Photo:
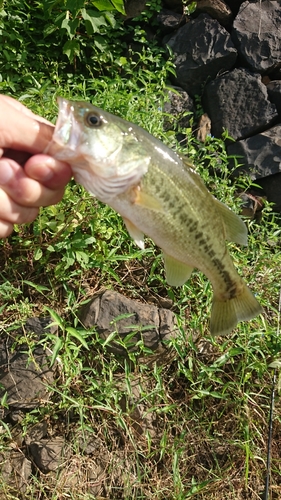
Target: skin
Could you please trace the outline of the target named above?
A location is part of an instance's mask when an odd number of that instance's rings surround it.
[[[0,238],[5,238],[12,233],[14,224],[21,224],[31,222],[38,216],[39,207],[56,204],[63,196],[65,187],[72,175],[71,170],[68,164],[43,153],[53,135],[54,127],[51,123],[41,117],[34,114],[19,102],[7,96],[0,95],[0,115],[2,119],[0,126]]]

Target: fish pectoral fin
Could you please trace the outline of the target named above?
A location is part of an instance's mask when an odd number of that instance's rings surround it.
[[[164,212],[164,209],[160,201],[151,195],[144,192],[139,188],[136,188],[134,191],[135,197],[133,203],[148,209]]]
[[[184,284],[189,278],[193,270],[192,267],[175,259],[169,255],[163,252],[163,256],[167,283],[172,286],[180,286]]]
[[[214,199],[217,209],[221,216],[223,220],[225,231],[225,236],[227,240],[235,242],[235,243],[247,246],[247,228],[245,224],[239,216],[230,209],[224,204],[215,198]]]
[[[123,220],[130,235],[134,241],[142,250],[145,248],[144,239],[144,233],[140,230],[128,219],[123,217]]]

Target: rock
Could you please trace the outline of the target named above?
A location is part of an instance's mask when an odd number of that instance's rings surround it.
[[[0,455],[0,462],[4,462],[0,465],[1,477],[1,481],[2,485],[8,486],[15,490],[15,494],[24,494],[26,490],[29,478],[30,478],[32,470],[31,467],[31,463],[21,452],[17,451],[15,452],[6,452],[5,455]]]
[[[11,415],[13,421],[16,422],[22,418],[21,413],[17,410],[34,408],[40,405],[43,400],[48,400],[49,396],[49,391],[46,385],[51,385],[54,381],[54,367],[50,370],[50,361],[51,353],[39,345],[33,351],[31,360],[28,351],[28,346],[24,345],[18,346],[14,349],[12,347],[15,340],[11,337],[0,340],[0,378],[2,386],[0,390],[0,398],[7,392],[7,403],[13,412]],[[40,337],[42,333],[46,334],[45,326],[50,323],[50,319],[30,318],[24,327],[26,332],[31,331]]]
[[[222,0],[198,0],[196,3],[196,13],[198,12],[202,13],[203,12],[209,14],[212,18],[217,20],[222,26],[230,26],[233,16],[231,10],[227,4]]]
[[[38,467],[42,472],[47,473],[51,471],[56,471],[61,466],[67,455],[66,451],[65,442],[63,438],[58,437],[51,439],[44,439],[37,441],[32,441],[29,446],[29,449],[34,461]]]
[[[265,1],[252,2],[247,1],[242,4],[238,14],[234,21],[231,36],[234,43],[239,53],[240,58],[244,65],[254,72],[258,72],[262,74],[266,72],[269,73],[279,66],[281,62],[281,54],[280,50],[281,40],[281,8],[280,1],[267,0]]]
[[[267,88],[269,100],[276,106],[279,117],[280,119],[281,117],[281,81],[272,81],[268,83]]]
[[[265,85],[262,84],[260,75],[251,73],[243,69],[236,69],[217,78],[206,85],[203,97],[203,105],[211,120],[212,124],[212,134],[220,138],[225,128],[231,137],[237,140],[243,139],[262,131],[271,126],[278,118],[276,107],[269,101]]]
[[[267,201],[274,204],[274,210],[278,212],[281,212],[281,173],[279,173],[260,179],[258,179],[257,183],[261,186],[264,191],[266,195]]]
[[[164,130],[177,130],[181,128],[189,128],[191,125],[192,116],[195,110],[193,100],[182,88],[178,87],[173,87],[168,90],[168,101],[164,103],[163,112],[173,116],[164,116]]]
[[[160,31],[161,30],[162,34],[165,34],[173,32],[186,23],[186,18],[184,15],[171,11],[167,9],[163,9],[158,13],[157,18],[157,20]]]
[[[183,4],[182,0],[164,0],[164,6],[173,11],[182,14],[183,12]]]
[[[241,5],[245,0],[225,0],[226,5],[231,9],[234,18],[237,14],[239,10]]]
[[[160,354],[164,354],[167,350],[163,342],[168,340],[177,336],[177,329],[176,318],[172,311],[164,309],[160,309],[155,306],[141,303],[125,297],[118,293],[107,289],[101,296],[93,298],[81,311],[80,318],[86,329],[87,328],[95,327],[101,338],[105,340],[115,331],[117,336],[107,346],[109,352],[123,356],[127,356],[127,351],[132,352],[138,352],[138,348],[137,343],[142,340],[145,347]],[[126,336],[134,334],[126,345]]]
[[[200,14],[198,18],[186,24],[182,27],[168,40],[167,44],[172,51],[176,70],[176,84],[188,92],[192,97],[202,93],[203,87],[207,81],[214,78],[221,70],[225,71],[233,67],[237,56],[237,52],[232,42],[229,34],[217,21],[206,14]]]
[[[129,19],[131,18],[138,17],[145,9],[147,2],[147,0],[127,0],[124,4],[125,7],[126,17],[125,19]]]
[[[266,177],[272,174],[276,174],[281,172],[281,125],[276,125],[276,126],[262,133],[241,141],[227,145],[227,154],[233,156],[238,156],[237,160],[240,165],[232,174],[236,176],[241,173],[245,173],[249,175],[252,180],[254,180]],[[233,160],[230,160],[230,165],[233,169],[235,165]]]

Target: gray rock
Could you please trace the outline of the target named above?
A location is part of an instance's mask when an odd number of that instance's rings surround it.
[[[226,128],[230,136],[236,140],[243,139],[256,134],[268,128],[277,121],[278,116],[276,108],[274,104],[270,103],[265,85],[261,81],[260,75],[251,73],[243,69],[236,69],[217,78],[213,81],[206,85],[203,97],[204,106],[212,122],[212,134],[217,137],[220,137]]]
[[[126,0],[125,5],[126,19],[127,19],[133,18],[139,16],[144,10],[146,6],[147,0]]]
[[[214,78],[221,70],[225,71],[233,67],[237,56],[237,52],[231,40],[229,33],[219,24],[217,20],[213,19],[207,14],[200,14],[198,18],[190,22],[178,29],[176,33],[168,40],[167,45],[171,48],[176,68],[176,84],[188,92],[192,97],[202,93],[203,87],[207,81]]]
[[[175,12],[182,14],[183,12],[183,4],[182,0],[164,0],[164,6],[165,6],[169,9]]]
[[[157,18],[158,26],[161,32],[164,34],[170,33],[176,30],[180,27],[186,23],[186,18],[184,15],[171,11],[167,9],[163,9],[158,13]]]
[[[39,441],[34,441],[29,444],[29,449],[34,461],[40,470],[46,473],[52,471],[56,471],[62,464],[67,454],[66,451],[65,443],[63,438],[58,437],[51,439],[43,439]]]
[[[269,99],[276,107],[280,118],[281,118],[281,82],[280,80],[278,81],[271,81],[267,86],[268,95]]]
[[[11,409],[30,409],[39,406],[42,400],[47,400],[50,396],[46,385],[52,385],[54,378],[54,367],[50,370],[50,359],[51,353],[40,346],[36,347],[32,353],[32,359],[28,353],[28,347],[25,345],[18,346],[14,349],[11,349],[15,340],[11,337],[0,340],[0,382],[3,387],[0,391],[0,399],[7,392],[7,403]],[[31,318],[24,327],[25,331],[31,331],[40,336],[42,332],[46,333],[45,327],[50,321],[49,319]],[[20,413],[16,412],[13,417],[14,422],[21,418]]]
[[[231,10],[227,4],[222,0],[198,0],[196,3],[196,12],[204,12],[210,15],[213,19],[217,19],[219,23],[223,26],[229,27],[232,21],[233,17]]]
[[[17,451],[15,452],[6,452],[5,455],[0,455],[0,460],[3,464],[0,469],[1,477],[1,483],[10,487],[15,490],[15,494],[24,494],[32,471],[31,468],[31,463],[21,452]]]
[[[167,350],[163,342],[177,336],[177,327],[176,318],[172,311],[164,309],[160,309],[155,306],[141,303],[125,297],[118,293],[113,291],[107,290],[103,294],[96,297],[83,308],[80,315],[80,319],[86,328],[95,327],[102,339],[106,340],[112,332],[116,331],[116,337],[111,341],[107,347],[109,351],[126,357],[127,351],[134,352],[138,352],[138,348],[137,343],[142,340],[146,348],[159,353],[163,353]],[[126,344],[126,336],[134,334]]]
[[[172,116],[164,116],[164,130],[178,130],[178,128],[186,128],[190,127],[193,113],[195,111],[193,99],[182,88],[178,87],[172,87],[168,91],[168,101],[164,103],[163,112]]]
[[[247,173],[253,181],[273,174],[281,173],[281,125],[276,125],[276,126],[262,133],[241,141],[227,145],[227,151],[228,155],[240,157],[236,159],[240,165],[233,173],[233,175],[238,175],[241,173]],[[230,160],[230,165],[233,169],[235,165],[233,160]]]
[[[266,177],[263,178],[258,180],[257,182],[263,189],[266,195],[267,201],[274,204],[274,210],[278,212],[281,212],[281,173],[277,173],[277,174]]]
[[[281,40],[281,8],[280,1],[269,0],[252,2],[247,1],[242,4],[238,14],[235,18],[231,35],[233,41],[239,53],[239,55],[244,65],[254,72],[258,72],[262,74],[271,72],[281,64],[281,54],[280,50]]]

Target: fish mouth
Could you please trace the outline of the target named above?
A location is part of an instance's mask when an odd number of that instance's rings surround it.
[[[66,99],[58,96],[57,100],[59,108],[58,118],[57,119],[55,129],[53,135],[52,140],[45,150],[45,153],[55,155],[56,158],[66,161],[76,155],[78,140],[80,133],[80,128],[78,123],[74,117],[74,107],[72,103]]]

